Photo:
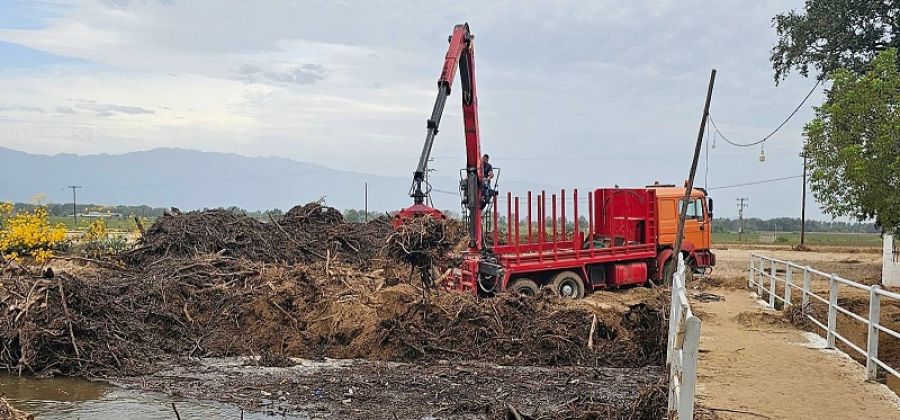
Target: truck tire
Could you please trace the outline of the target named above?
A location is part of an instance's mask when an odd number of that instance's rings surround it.
[[[510,294],[528,297],[537,295],[539,293],[540,289],[536,282],[527,278],[519,278],[512,281],[507,288],[507,290]]]
[[[572,271],[564,271],[555,275],[551,283],[554,292],[561,297],[576,299],[584,298],[585,291],[584,282],[578,274]]]
[[[662,284],[668,286],[672,284],[672,278],[677,268],[677,261],[674,257],[667,260],[664,266],[664,276],[662,280]],[[685,280],[685,285],[690,284],[693,280],[693,269],[690,265],[686,263],[685,275],[684,282]]]
[[[662,277],[660,280],[660,284],[666,286],[670,286],[672,283],[673,276],[677,268],[677,259],[673,257],[670,258],[664,263]]]

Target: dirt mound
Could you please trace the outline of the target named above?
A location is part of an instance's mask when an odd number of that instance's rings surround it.
[[[780,313],[756,312],[749,311],[751,312],[742,312],[735,316],[735,320],[742,325],[749,328],[757,328],[763,326],[779,329],[789,328],[792,326],[791,321]]]
[[[148,229],[134,250],[125,253],[122,257],[126,264],[133,267],[149,264],[162,259],[192,257],[207,254],[216,254],[261,262],[295,264],[329,260],[349,263],[364,268],[369,267],[384,245],[385,238],[392,232],[388,218],[379,218],[367,223],[345,223],[339,210],[316,203],[291,208],[280,220],[259,221],[246,215],[221,209],[198,211],[175,215],[168,214],[161,217]]]

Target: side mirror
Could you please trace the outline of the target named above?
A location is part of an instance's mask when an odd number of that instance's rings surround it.
[[[708,212],[711,218],[714,211],[713,200],[712,198],[707,198],[708,204]]]

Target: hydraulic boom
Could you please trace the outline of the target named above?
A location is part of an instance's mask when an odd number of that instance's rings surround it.
[[[402,224],[404,220],[415,217],[425,216],[445,218],[442,213],[426,204],[430,189],[426,179],[430,157],[435,137],[439,131],[440,122],[447,99],[450,94],[457,70],[459,71],[462,94],[462,102],[466,149],[466,178],[463,185],[463,203],[466,208],[469,233],[469,252],[480,252],[483,246],[482,229],[482,204],[484,190],[482,184],[484,178],[481,157],[474,64],[474,37],[471,33],[468,24],[455,25],[452,35],[449,38],[449,46],[438,82],[438,91],[431,117],[427,121],[427,130],[425,142],[418,164],[414,173],[410,194],[414,202],[413,206],[400,211],[395,220],[395,225]]]

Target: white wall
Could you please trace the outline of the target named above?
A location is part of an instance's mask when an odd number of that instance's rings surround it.
[[[894,240],[892,235],[884,234],[883,251],[882,285],[888,287],[900,287],[900,262],[894,256],[893,249],[894,251],[895,245]]]

